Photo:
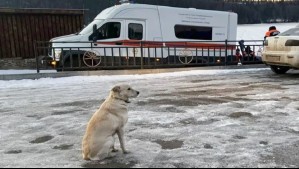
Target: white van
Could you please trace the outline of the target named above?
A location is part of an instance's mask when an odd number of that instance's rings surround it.
[[[97,66],[102,61],[96,61],[99,56],[106,56],[151,57],[151,52],[146,52],[142,53],[140,49],[141,43],[145,47],[157,47],[164,48],[184,45],[183,49],[176,49],[175,54],[183,53],[186,55],[194,55],[194,48],[199,46],[203,47],[207,47],[211,45],[215,46],[219,45],[219,48],[223,48],[223,41],[236,41],[237,31],[237,13],[229,12],[206,10],[200,10],[192,8],[180,8],[140,4],[135,4],[127,3],[108,8],[103,11],[86,27],[80,32],[76,34],[55,38],[50,40],[53,50],[50,54],[54,61],[61,61],[61,56],[63,56],[64,63],[73,56],[81,56],[86,66],[93,67]],[[155,57],[167,57],[169,51],[159,50]],[[117,47],[122,49],[116,49],[108,50],[104,47]],[[91,59],[95,61],[91,64],[86,62]],[[228,42],[228,45],[235,45],[235,42]],[[204,51],[199,55],[205,55]],[[224,50],[220,51],[223,55]],[[74,62],[78,60],[77,57]]]

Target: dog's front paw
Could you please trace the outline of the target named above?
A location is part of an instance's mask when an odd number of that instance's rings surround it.
[[[124,150],[123,153],[125,154],[129,154],[131,152],[127,150]]]
[[[112,152],[115,153],[119,151],[118,149],[112,149],[111,153]]]

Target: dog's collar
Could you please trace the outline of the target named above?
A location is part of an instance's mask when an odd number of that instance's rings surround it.
[[[126,103],[132,103],[128,100],[126,100],[119,98],[115,98],[115,99],[123,101]]]

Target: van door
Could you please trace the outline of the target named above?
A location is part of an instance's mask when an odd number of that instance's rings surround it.
[[[145,22],[143,21],[137,21],[131,20],[127,20],[126,23],[126,38],[129,40],[137,41],[136,40],[140,41],[144,41],[146,39],[145,28]]]
[[[141,51],[140,53],[141,47],[141,42],[145,42],[146,40],[146,25],[145,21],[133,20],[126,20],[125,25],[126,29],[125,30],[126,45],[128,47],[128,51],[126,54],[130,57],[141,57]]]
[[[118,47],[123,44],[124,36],[124,20],[107,20],[98,28],[96,32],[91,35],[89,39],[94,38],[95,38],[95,43],[93,43],[93,47],[92,51],[98,56],[108,56],[117,57],[121,56],[119,51],[114,47]]]

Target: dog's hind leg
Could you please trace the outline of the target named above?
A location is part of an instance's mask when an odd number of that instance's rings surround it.
[[[113,143],[111,147],[111,152],[118,152],[118,149],[115,148],[115,136],[112,136],[113,139]]]
[[[108,139],[107,137],[105,144],[103,145],[101,150],[99,154],[101,160],[106,158],[110,158],[114,157],[111,153],[111,148],[113,147],[114,143],[114,139],[113,137],[109,137]]]
[[[92,151],[84,152],[83,153],[83,159],[87,161],[94,160],[99,160],[99,158],[97,156],[98,152],[93,149]]]
[[[98,150],[98,146],[95,145],[91,143],[86,141],[87,140],[84,140],[82,146],[82,151],[83,159],[88,161],[91,160],[95,160],[93,159],[97,156],[99,148]]]
[[[83,158],[87,160],[101,160],[101,152],[104,152],[105,150],[105,144],[107,143],[105,139],[101,138],[96,138],[98,139],[92,139],[92,141],[86,142],[84,142],[83,147]]]

